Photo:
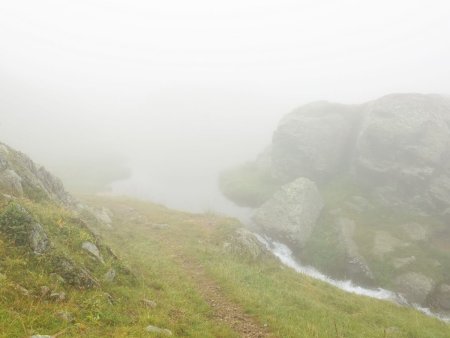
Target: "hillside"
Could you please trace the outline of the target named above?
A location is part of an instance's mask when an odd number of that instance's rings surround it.
[[[450,337],[450,329],[447,324],[411,309],[391,303],[345,293],[327,284],[296,273],[280,264],[250,232],[243,230],[237,220],[210,214],[197,215],[174,211],[158,205],[125,198],[82,196],[77,200],[65,192],[60,182],[19,152],[1,145],[2,181],[0,199],[0,337],[26,337],[37,334],[64,337],[141,337],[170,335],[186,337]]]

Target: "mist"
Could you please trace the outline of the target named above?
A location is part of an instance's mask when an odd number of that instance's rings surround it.
[[[217,177],[222,170],[251,159],[271,142],[272,133],[283,116],[299,105],[316,100],[359,103],[393,92],[450,93],[450,48],[447,41],[450,34],[450,5],[445,1],[276,1],[229,1],[225,3],[170,1],[166,2],[128,1],[15,1],[0,3],[0,131],[4,142],[28,154],[62,178],[70,191],[89,176],[103,177],[116,193],[128,193],[184,210],[238,212],[217,191]]]

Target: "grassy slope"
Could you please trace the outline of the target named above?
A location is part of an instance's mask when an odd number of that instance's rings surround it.
[[[127,217],[118,218],[113,231],[103,232],[105,237],[129,263],[134,269],[138,269],[149,282],[164,286],[164,290],[157,297],[165,297],[168,292],[177,292],[179,280],[175,273],[163,275],[156,273],[162,264],[184,274],[182,268],[177,265],[176,257],[182,255],[200,262],[221,287],[228,296],[243,307],[245,311],[257,317],[261,323],[266,323],[275,336],[284,337],[450,337],[450,326],[423,315],[411,309],[403,308],[390,303],[348,294],[323,283],[297,274],[289,269],[283,267],[274,259],[264,259],[254,262],[244,260],[240,257],[224,254],[222,247],[224,239],[231,233],[236,225],[236,221],[208,215],[192,215],[176,212],[147,203],[130,200],[112,199],[97,199],[90,202],[106,205],[119,216],[125,206],[132,206],[142,217],[134,221]],[[180,326],[186,330],[182,323],[161,316],[161,320],[176,332],[182,333]],[[163,303],[167,306],[167,311],[174,306],[186,314],[185,309],[164,299]],[[193,330],[198,337],[209,336],[206,332]],[[151,224],[166,223],[170,226],[162,229]]]
[[[179,258],[183,257],[202,264],[210,278],[220,285],[225,295],[238,304],[248,313],[255,316],[261,324],[267,324],[274,336],[283,337],[450,337],[450,326],[409,309],[401,308],[392,304],[347,294],[325,284],[297,274],[283,267],[274,259],[265,258],[255,262],[223,253],[223,243],[237,225],[236,221],[211,215],[194,215],[172,211],[160,206],[128,199],[88,198],[90,204],[109,207],[116,216],[112,230],[96,225],[103,239],[135,274],[136,278],[124,273],[119,265],[101,247],[107,266],[94,265],[88,256],[79,250],[79,244],[86,239],[94,241],[90,233],[80,228],[70,213],[53,205],[21,201],[45,227],[55,244],[54,250],[64,251],[76,260],[85,263],[98,278],[112,264],[120,273],[114,284],[102,283],[101,289],[81,290],[54,282],[48,274],[45,257],[30,256],[25,250],[12,244],[11,240],[0,234],[0,265],[3,276],[0,282],[0,337],[24,337],[33,334],[53,334],[65,330],[61,337],[145,337],[151,335],[143,331],[150,324],[170,329],[177,336],[206,337],[237,337],[236,333],[214,317],[214,310],[202,296],[198,287],[189,276],[192,272],[181,265]],[[42,285],[67,293],[67,299],[62,302],[44,300],[39,294]],[[72,312],[75,323],[67,323],[55,315],[61,311]],[[154,309],[148,309],[140,302],[144,298],[155,300],[159,305]],[[31,291],[32,296],[26,296],[17,291],[17,283]],[[108,294],[115,300],[111,305]],[[6,205],[0,204],[0,213]],[[161,222],[170,226],[160,227]]]
[[[55,246],[50,254],[42,256],[34,256],[23,247],[17,246],[6,236],[0,233],[0,299],[0,337],[8,338],[29,336],[33,334],[53,334],[63,331],[62,337],[146,337],[150,335],[143,330],[148,324],[168,326],[179,334],[195,336],[195,332],[203,332],[205,337],[213,337],[216,332],[223,332],[223,336],[232,336],[230,330],[219,323],[210,320],[210,310],[204,300],[198,294],[195,288],[167,256],[139,252],[138,246],[131,249],[130,254],[137,259],[130,262],[137,279],[130,275],[100,247],[106,262],[105,266],[96,263],[79,248],[83,240],[95,241],[90,232],[84,230],[70,212],[50,204],[34,203],[28,200],[20,200],[19,203],[25,206],[44,227]],[[101,283],[101,287],[90,290],[82,290],[55,281],[50,275],[49,257],[56,252],[67,254],[75,261],[82,263],[100,280],[110,266],[114,266],[119,275],[113,284]],[[42,286],[47,286],[53,291],[64,292],[68,295],[63,302],[48,300],[40,295]],[[148,309],[140,302],[144,299],[157,299],[159,304],[156,309]],[[70,312],[74,318],[74,323],[69,323],[59,318],[57,314],[62,311]],[[31,295],[24,295],[18,289],[19,285],[29,291]],[[0,205],[0,214],[8,207],[4,200]],[[144,265],[140,260],[148,262],[151,267]]]

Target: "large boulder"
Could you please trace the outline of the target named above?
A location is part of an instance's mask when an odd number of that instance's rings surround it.
[[[326,179],[347,168],[357,126],[361,116],[361,106],[353,106],[324,102],[316,102],[301,107],[289,114],[283,118],[273,136],[272,155],[272,162],[275,176],[288,181],[300,177],[306,177],[316,181]]]
[[[98,281],[91,274],[88,270],[81,266],[77,264],[71,259],[67,257],[58,255],[53,257],[51,264],[55,274],[56,273],[63,278],[64,281],[73,286],[77,287],[81,289],[88,289],[93,288],[99,285]]]
[[[450,112],[449,108],[434,96],[415,94],[396,94],[386,96],[367,104],[365,110],[365,119],[357,139],[354,163],[354,170],[361,183],[371,186],[385,186],[394,187],[396,192],[409,200],[424,191],[435,174],[441,163],[450,145],[450,132],[447,122]]]
[[[440,311],[447,312],[445,313],[450,313],[450,284],[445,283],[441,283],[443,284],[438,285],[435,289],[430,297],[430,306],[434,309]]]
[[[302,247],[309,238],[315,226],[324,205],[324,203],[315,183],[306,178],[299,178],[294,181],[281,187],[270,199],[257,209],[253,217],[254,222],[265,231],[281,239],[284,239],[300,247]]]
[[[416,304],[424,304],[425,301],[430,293],[433,289],[435,283],[431,278],[419,273],[413,272],[408,272],[397,277],[394,282],[396,291],[403,295],[409,302]]]

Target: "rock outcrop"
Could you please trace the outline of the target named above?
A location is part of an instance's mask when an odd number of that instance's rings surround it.
[[[256,210],[253,219],[257,226],[261,227],[265,231],[272,234],[276,237],[287,241],[301,247],[309,239],[324,205],[324,203],[315,183],[306,178],[299,178],[294,181],[281,187],[269,200]]]
[[[419,304],[423,304],[432,290],[434,286],[434,281],[430,278],[422,274],[413,272],[409,272],[398,276],[395,280],[395,285],[396,291],[403,295],[406,299],[412,303]]]
[[[449,109],[433,96],[414,94],[387,95],[366,105],[364,121],[357,140],[355,155],[353,162],[355,173],[362,183],[371,186],[387,186],[396,188],[395,195],[391,196],[391,200],[395,199],[399,201],[406,198],[409,204],[421,198],[420,194],[427,190],[431,181],[439,170],[450,145],[450,131],[446,120],[450,114]]]
[[[349,149],[354,140],[356,127],[359,123],[361,107],[355,106],[350,106],[325,102],[316,102],[304,106],[300,108],[283,118],[273,136],[272,159],[274,175],[286,181],[301,177],[306,177],[318,181],[331,177],[347,168],[350,154]]]
[[[266,159],[266,163],[272,163],[272,174],[288,183],[299,177],[307,177],[319,183],[344,175],[350,175],[363,187],[372,190],[378,201],[387,206],[417,209],[428,211],[438,209],[441,214],[446,214],[450,200],[450,113],[450,107],[448,98],[435,95],[409,94],[394,94],[360,105],[346,105],[324,102],[311,103],[297,109],[283,118],[273,136],[271,160]]]
[[[117,258],[101,241],[92,231],[89,222],[100,222],[111,223],[111,213],[106,209],[102,209],[101,217],[97,217],[94,213],[90,212],[88,207],[81,208],[74,198],[66,192],[60,180],[51,175],[47,170],[37,165],[25,155],[5,145],[0,143],[0,239],[9,249],[8,255],[18,255],[26,261],[30,271],[37,267],[40,273],[46,273],[62,287],[75,287],[81,289],[88,289],[102,286],[99,281],[111,283],[115,280],[117,270],[121,277],[128,272],[119,262]],[[61,302],[66,294],[60,291],[51,293],[50,298]]]
[[[446,239],[450,238],[450,146],[450,98],[437,95],[407,94],[391,94],[363,104],[347,105],[321,101],[304,105],[284,117],[273,134],[272,144],[254,162],[246,165],[257,169],[250,171],[234,170],[233,184],[228,185],[227,196],[238,204],[236,196],[250,196],[257,206],[253,219],[257,226],[266,234],[290,245],[300,258],[313,262],[336,277],[347,276],[355,281],[387,287],[394,287],[411,302],[426,305],[430,296],[434,308],[448,311],[446,303],[438,300],[441,296],[447,300],[445,260],[450,258]],[[254,193],[270,185],[269,194],[259,194],[257,200]],[[319,250],[330,250],[312,259],[306,255],[314,255]],[[444,286],[433,290],[435,284]],[[263,168],[265,175],[261,175],[259,168]],[[433,245],[433,253],[426,245]],[[255,183],[249,187],[248,181]]]
[[[47,199],[67,206],[75,204],[73,197],[66,192],[62,183],[59,179],[50,174],[45,168],[36,164],[28,157],[24,154],[13,149],[0,142],[0,192],[16,197],[26,197],[35,200]]]

